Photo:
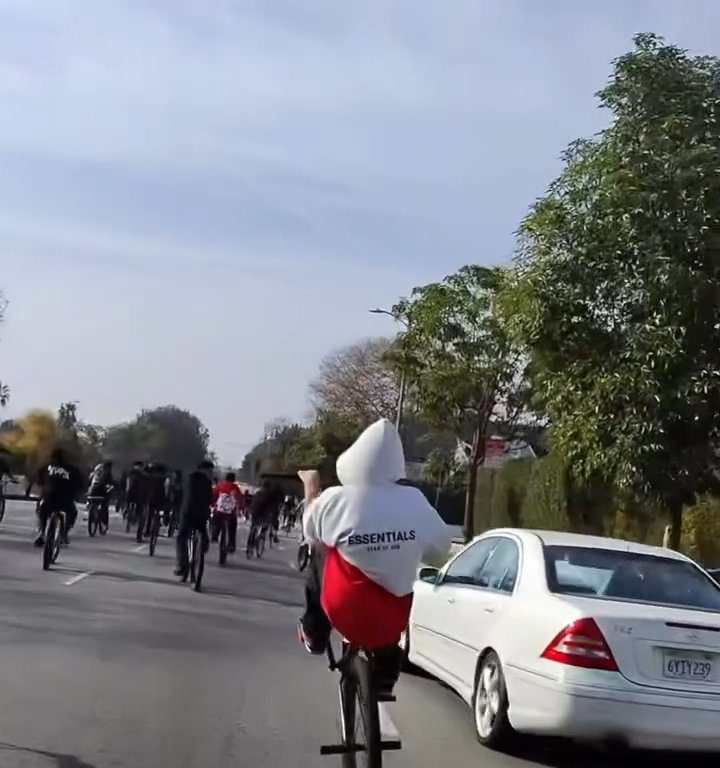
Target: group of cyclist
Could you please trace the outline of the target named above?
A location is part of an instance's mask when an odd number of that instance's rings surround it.
[[[283,496],[279,488],[267,480],[254,495],[240,489],[233,472],[229,472],[217,483],[214,478],[215,467],[211,461],[203,461],[185,477],[180,469],[170,471],[163,463],[136,461],[130,469],[115,477],[112,461],[104,461],[98,464],[86,479],[61,447],[52,452],[49,462],[39,471],[36,481],[40,488],[40,497],[37,507],[37,528],[34,545],[43,547],[48,516],[53,510],[62,511],[66,518],[65,542],[77,519],[76,498],[85,491],[88,500],[98,503],[103,524],[108,526],[110,505],[114,503],[116,509],[127,521],[127,529],[135,528],[135,537],[138,544],[150,535],[152,521],[159,517],[170,537],[177,531],[175,575],[185,576],[187,571],[187,541],[196,529],[202,533],[205,549],[218,538],[223,525],[227,526],[227,553],[236,552],[238,520],[246,518],[250,521],[249,543],[258,535],[270,535],[277,543],[280,524],[289,530],[295,525],[302,503],[290,496]]]

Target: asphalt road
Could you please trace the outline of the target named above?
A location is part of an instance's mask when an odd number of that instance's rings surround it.
[[[52,571],[42,572],[40,551],[31,546],[33,504],[11,501],[0,529],[0,766],[6,768],[223,768],[233,766],[301,768],[340,765],[340,758],[320,758],[319,744],[334,741],[337,734],[336,681],[322,659],[310,658],[297,644],[293,628],[301,609],[302,583],[291,567],[296,542],[288,540],[258,563],[237,555],[221,570],[211,549],[202,593],[198,595],[172,577],[174,541],[162,540],[154,559],[138,547],[113,518],[108,537],[89,540],[82,525]],[[405,674],[389,711],[403,739],[404,751],[385,756],[389,768],[436,768],[450,764],[455,768],[518,768],[525,766],[620,768],[646,760],[674,767],[711,765],[698,757],[634,755],[620,758],[584,747],[527,739],[514,757],[485,751],[475,743],[469,712],[455,695],[431,679]]]

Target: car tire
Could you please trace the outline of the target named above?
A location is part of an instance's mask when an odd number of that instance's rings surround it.
[[[482,658],[479,664],[473,699],[473,718],[478,741],[484,746],[494,749],[507,747],[515,733],[509,721],[508,714],[509,702],[502,668],[498,655],[493,651],[488,651]]]

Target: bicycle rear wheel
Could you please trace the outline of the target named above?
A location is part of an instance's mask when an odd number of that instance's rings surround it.
[[[343,676],[341,684],[341,704],[343,708],[343,742],[348,745],[356,744],[362,747],[362,751],[350,753],[343,756],[343,768],[355,768],[359,765],[365,768],[382,768],[382,747],[377,696],[372,683],[371,666],[367,659],[357,653],[351,660],[349,673]]]
[[[152,519],[149,543],[149,555],[152,556],[154,555],[160,531],[160,518],[159,513],[155,512]]]
[[[0,495],[0,520],[1,522],[3,518],[5,513],[6,505],[6,500],[3,494],[1,497]]]
[[[46,526],[45,535],[45,539],[43,549],[43,570],[48,570],[54,559],[53,557],[54,543],[57,533],[57,518],[53,512]]]
[[[90,502],[88,510],[88,533],[90,537],[94,537],[96,535],[98,527],[98,511],[96,502]]]
[[[257,559],[261,558],[264,552],[267,534],[267,532],[260,531],[256,536],[255,543],[255,552]]]
[[[219,564],[222,566],[226,564],[227,554],[228,522],[222,519],[219,538]]]
[[[200,592],[201,588],[202,579],[204,571],[204,559],[205,559],[203,538],[200,532],[195,531],[193,538],[197,561],[196,562],[196,566],[194,584],[194,588],[196,592]]]
[[[107,534],[109,527],[109,505],[106,505],[100,512],[98,520],[98,530],[101,535],[104,536]]]

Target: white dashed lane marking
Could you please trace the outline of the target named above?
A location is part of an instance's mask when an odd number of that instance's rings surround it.
[[[76,575],[68,580],[62,583],[66,586],[71,586],[81,581],[91,575],[92,571],[88,571]]]

